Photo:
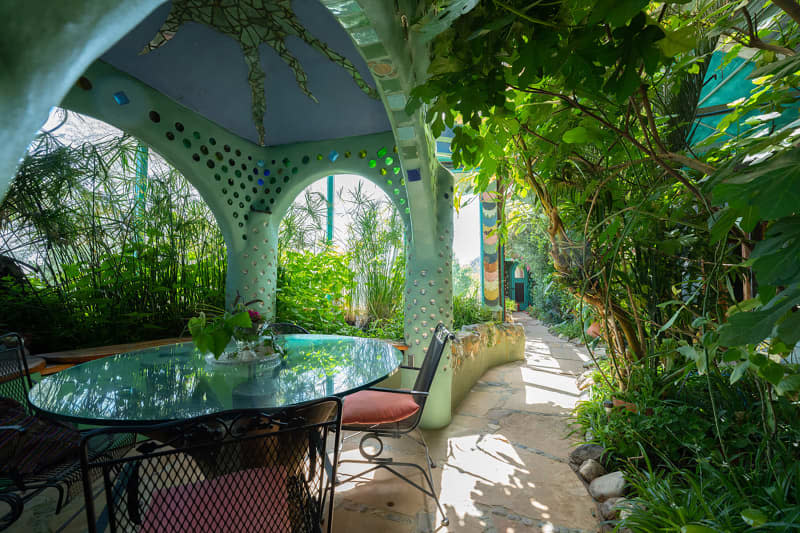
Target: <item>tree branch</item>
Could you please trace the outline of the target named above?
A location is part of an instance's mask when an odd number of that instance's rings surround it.
[[[777,6],[793,19],[796,23],[800,24],[800,5],[793,0],[772,0],[772,3]]]
[[[562,94],[536,88],[523,89],[509,84],[510,87],[518,91],[558,98],[568,105],[579,110],[588,116],[594,119],[610,130],[616,133],[627,140],[637,148],[651,157],[675,179],[687,188],[709,212],[711,211],[706,198],[693,183],[665,162],[664,159],[674,160],[674,157],[668,157],[669,153],[661,154],[657,153],[652,149],[645,146],[629,132],[621,129],[570,97]],[[681,163],[690,168],[705,173],[712,173],[714,168],[695,160],[686,157]]]
[[[744,33],[748,36],[748,42],[737,41],[745,45],[750,47],[782,54],[788,56],[792,56],[796,55],[795,51],[782,46],[766,43],[759,38],[757,34],[757,28],[746,6],[739,9],[744,17],[748,27],[748,32]],[[735,28],[736,30],[741,32],[740,28]]]

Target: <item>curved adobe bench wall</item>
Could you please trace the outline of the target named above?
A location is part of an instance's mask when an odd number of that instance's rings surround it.
[[[452,414],[474,385],[488,369],[503,364],[524,359],[525,336],[523,327],[519,324],[501,323],[484,323],[465,326],[456,333],[457,340],[451,343],[443,354],[432,389],[436,392],[429,397],[420,425],[424,429],[437,429],[448,426],[452,418]],[[412,388],[417,375],[416,371],[402,370],[378,385],[388,388]]]
[[[464,326],[456,335],[458,341],[452,344],[452,363],[451,408],[453,412],[473,386],[489,368],[503,364],[524,359],[525,336],[523,327],[518,324],[503,323],[499,324],[491,323]]]

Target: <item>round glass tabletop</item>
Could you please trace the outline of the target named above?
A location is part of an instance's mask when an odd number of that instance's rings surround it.
[[[44,413],[63,419],[99,425],[137,424],[189,418],[231,409],[248,408],[270,409],[308,401],[331,395],[345,395],[377,383],[395,372],[400,364],[401,354],[394,346],[381,340],[327,335],[284,335],[278,341],[286,355],[278,362],[263,364],[256,363],[235,365],[212,362],[190,342],[145,349],[90,361],[43,378],[29,393],[31,404]]]

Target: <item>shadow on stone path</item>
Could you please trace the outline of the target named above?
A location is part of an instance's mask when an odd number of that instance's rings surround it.
[[[450,425],[442,430],[424,432],[433,456],[439,467],[433,471],[450,525],[440,526],[441,517],[433,501],[387,474],[378,474],[376,479],[337,488],[334,531],[338,533],[369,532],[415,532],[436,531],[502,533],[525,531],[560,532],[596,532],[597,524],[591,513],[595,505],[583,485],[567,463],[568,454],[577,438],[569,436],[569,414],[580,396],[574,380],[584,370],[583,363],[590,359],[586,350],[551,335],[545,327],[524,313],[514,313],[514,320],[524,326],[526,335],[526,360],[491,368],[473,388],[458,408]],[[402,441],[388,442],[394,456],[420,461],[419,452]],[[348,444],[346,455],[357,457],[354,444]]]

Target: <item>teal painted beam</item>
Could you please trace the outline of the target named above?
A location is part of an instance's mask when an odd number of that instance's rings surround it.
[[[134,194],[134,210],[136,233],[136,237],[137,241],[142,241],[141,227],[143,223],[145,212],[148,171],[148,163],[149,151],[147,146],[142,142],[138,143],[135,155],[135,171]]]
[[[334,176],[330,174],[327,178],[327,241],[330,246],[333,242],[334,236]]]

